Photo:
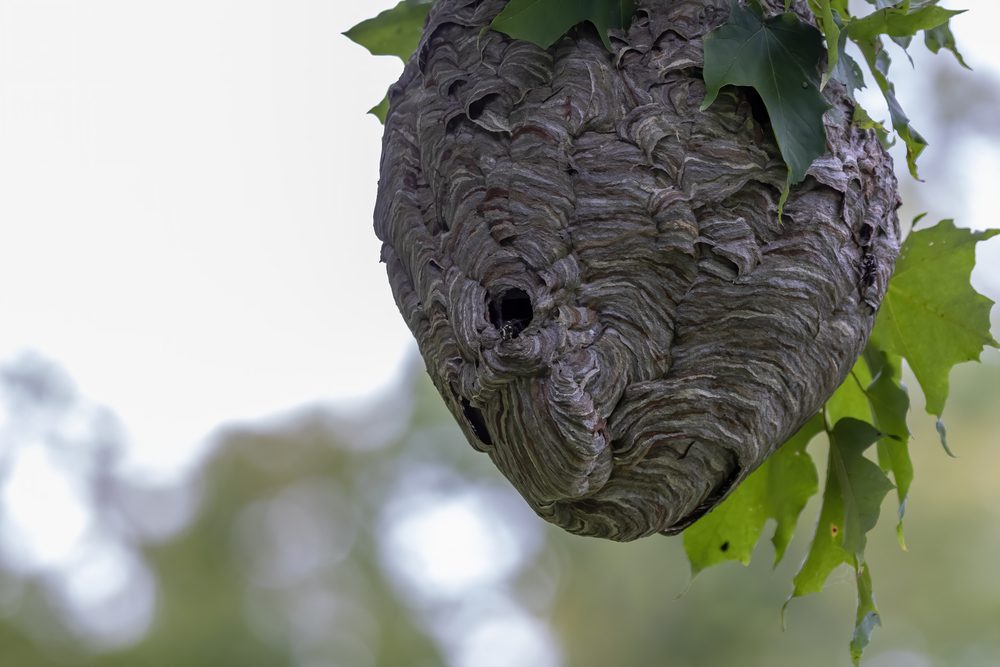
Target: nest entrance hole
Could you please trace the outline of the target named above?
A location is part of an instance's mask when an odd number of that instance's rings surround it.
[[[500,332],[504,339],[513,339],[528,326],[533,318],[533,307],[530,297],[524,290],[517,288],[510,288],[505,291],[497,298],[491,299],[488,304],[490,321]]]
[[[476,437],[485,445],[492,445],[493,443],[483,415],[481,410],[474,406],[466,398],[461,398],[460,402],[463,413],[471,428]]]

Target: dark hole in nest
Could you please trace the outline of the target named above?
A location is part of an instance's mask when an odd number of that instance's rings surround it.
[[[460,401],[463,413],[477,438],[486,445],[493,445],[491,437],[481,410],[472,405],[467,399],[463,398]]]
[[[506,339],[514,338],[529,325],[533,318],[533,309],[530,297],[525,291],[517,288],[511,288],[502,293],[498,298],[492,299],[488,302],[490,322],[500,331],[502,337]]]
[[[727,552],[729,548],[730,545],[728,541],[724,541],[720,547],[721,552]]]
[[[744,94],[750,106],[752,116],[759,125],[764,128],[771,128],[771,121],[764,101],[754,88],[750,87],[740,87],[740,91]]]
[[[469,104],[467,114],[470,120],[477,120],[484,112],[489,103],[499,97],[499,94],[495,93],[491,93],[483,96]]]
[[[870,241],[873,230],[872,225],[864,224],[859,231],[859,238],[862,245],[868,245]]]

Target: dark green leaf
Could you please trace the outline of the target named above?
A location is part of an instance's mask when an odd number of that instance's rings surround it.
[[[850,373],[841,385],[827,401],[824,407],[828,423],[836,424],[843,419],[849,418],[861,421],[873,422],[872,410],[866,390],[867,386],[871,383],[872,377],[865,358],[858,359]]]
[[[611,50],[608,29],[627,27],[634,13],[634,0],[511,0],[490,25],[493,29],[515,38],[531,42],[543,48],[548,48],[577,24],[587,21],[594,25],[606,47]]]
[[[890,40],[898,46],[899,46],[908,60],[912,68],[915,64],[911,55],[908,50],[913,38],[912,36],[899,37],[897,36],[891,36]]]
[[[788,167],[790,184],[800,182],[813,161],[826,151],[826,136],[823,115],[829,107],[819,91],[818,63],[825,50],[820,33],[788,12],[765,21],[757,11],[742,7],[734,0],[728,22],[712,32],[705,39],[704,75],[706,86],[706,95],[702,104],[703,111],[710,106],[724,85],[752,86],[764,101],[782,155]]]
[[[895,5],[902,5],[902,1],[901,3],[900,0],[866,0],[867,3],[873,5],[877,8],[882,9],[894,6]],[[909,0],[902,0],[907,1]]]
[[[956,228],[949,219],[933,227],[911,233],[904,244],[872,335],[873,342],[884,351],[905,357],[924,391],[927,411],[940,417],[948,394],[948,376],[952,366],[965,361],[978,360],[983,347],[997,344],[990,332],[990,309],[994,302],[975,291],[970,284],[970,275],[975,262],[975,244],[997,235],[1000,230],[977,232]]]
[[[901,360],[897,357],[885,354],[870,344],[862,358],[858,360],[848,377],[826,403],[825,409],[829,423],[838,423],[846,418],[872,423],[880,433],[877,449],[879,464],[882,470],[892,473],[896,483],[900,506],[897,533],[901,545],[905,548],[902,536],[902,519],[906,499],[913,477],[913,470],[908,451],[909,432],[906,423],[906,418],[909,407],[909,399],[900,382]]]
[[[952,16],[962,13],[965,10],[949,10],[931,5],[915,8],[896,6],[877,10],[869,15],[852,21],[846,27],[851,38],[857,41],[870,41],[881,35],[904,38],[913,36],[920,31],[932,29],[948,22]]]
[[[871,118],[865,110],[860,105],[856,105],[852,121],[860,127],[864,129],[871,129],[875,131],[881,144],[888,149],[895,143],[890,139],[889,132],[882,123]]]
[[[393,8],[382,12],[375,17],[364,21],[351,28],[343,34],[353,41],[368,49],[373,55],[390,55],[397,56],[405,62],[417,48],[428,13],[434,0],[403,0]],[[380,103],[368,111],[384,124],[387,116],[389,106],[388,95]]]
[[[344,33],[347,37],[366,48],[374,55],[394,55],[406,61],[416,48],[419,42],[432,0],[403,0],[393,8],[382,12],[375,17],[359,23]]]
[[[832,71],[832,77],[844,84],[853,100],[854,91],[865,87],[864,77],[860,65],[846,52],[847,32],[841,31],[838,36],[838,56]],[[856,109],[860,109],[859,105]]]
[[[858,605],[855,627],[850,647],[853,661],[857,664],[874,628],[880,623],[874,600],[870,575],[864,560],[865,535],[877,522],[880,505],[891,485],[876,465],[862,455],[880,435],[870,424],[850,418],[842,418],[830,433],[830,447],[826,486],[819,520],[809,552],[794,579],[794,588],[784,607],[794,598],[821,590],[830,574],[838,565],[847,564],[854,567],[857,577]]]
[[[824,72],[820,88],[824,88],[827,82],[832,76],[837,66],[841,50],[839,46],[840,42],[840,27],[835,19],[831,0],[808,0],[808,5],[817,19],[827,44],[827,66]]]
[[[854,556],[843,549],[844,506],[839,482],[832,466],[828,466],[821,509],[813,539],[806,557],[795,576],[793,582],[793,591],[785,605],[793,598],[821,591],[830,573],[838,566],[845,563],[854,565]]]
[[[844,529],[842,545],[844,550],[859,556],[863,554],[867,534],[877,523],[882,500],[893,486],[878,466],[863,456],[863,452],[880,437],[880,433],[868,423],[850,418],[840,419],[830,434],[830,465],[834,468],[842,495],[844,511]]]
[[[878,466],[863,456],[863,451],[878,439],[879,433],[871,425],[853,418],[842,418],[830,433],[830,445],[826,483],[820,515],[812,543],[806,558],[795,576],[793,592],[789,599],[820,591],[831,572],[839,565],[844,563],[856,566],[858,554],[863,553],[866,534],[877,522],[881,501],[892,486]]]
[[[748,564],[767,520],[775,518],[777,525],[772,539],[775,549],[775,564],[781,560],[793,533],[798,517],[808,500],[818,489],[818,480],[814,464],[805,450],[806,446],[823,428],[822,416],[816,415],[779,449],[757,470],[745,479],[726,500],[684,532],[684,545],[694,574],[710,566],[724,561],[735,560]]]
[[[782,561],[793,536],[799,516],[810,498],[818,492],[818,476],[814,463],[805,448],[823,428],[822,415],[816,415],[799,430],[772,458],[776,458],[767,477],[767,503],[770,515],[777,522],[772,537],[772,544],[775,550],[774,565]]]
[[[863,55],[876,82],[886,100],[890,114],[890,118],[893,128],[905,144],[907,152],[906,158],[909,171],[914,178],[919,180],[916,163],[927,144],[921,135],[911,126],[908,118],[902,109],[895,95],[895,87],[888,78],[888,71],[891,61],[879,37],[868,40],[861,40],[856,42]]]
[[[933,30],[946,25],[950,18],[962,11],[948,10],[936,6],[937,0],[889,2],[879,0],[869,2],[879,8],[869,15],[849,22],[845,30],[857,44],[864,55],[874,78],[888,104],[892,126],[907,148],[907,164],[912,177],[919,179],[916,162],[926,146],[926,141],[911,125],[896,97],[894,86],[888,78],[890,59],[882,44],[881,35],[887,35],[905,50],[913,36],[922,30]]]
[[[852,660],[855,665],[859,664],[864,650],[869,643],[874,628],[882,624],[876,607],[869,568],[867,563],[861,562],[856,569],[858,600],[855,628],[850,646]]]
[[[901,358],[882,352],[870,344],[864,356],[875,377],[868,387],[867,392],[874,418],[874,424],[882,434],[877,444],[878,463],[885,472],[891,472],[896,487],[899,504],[897,530],[897,537],[901,547],[905,548],[902,523],[907,498],[914,474],[908,446],[909,434],[906,419],[909,408],[909,397],[901,382]]]
[[[383,124],[385,123],[389,107],[389,100],[387,94],[380,103],[368,111],[368,113],[375,116]]]
[[[849,15],[848,0],[831,0],[831,6],[833,10],[841,17],[845,20]]]
[[[912,41],[913,37],[912,35],[908,35],[904,37],[892,36],[890,39],[896,44],[905,52],[909,47]],[[911,66],[913,63],[912,58],[910,58]]]
[[[937,54],[942,48],[951,51],[962,67],[970,69],[960,52],[958,51],[955,38],[948,23],[945,23],[935,28],[925,31],[924,35],[925,45],[933,53]]]

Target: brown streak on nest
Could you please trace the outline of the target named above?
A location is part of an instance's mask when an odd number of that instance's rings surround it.
[[[701,37],[726,19],[729,0],[644,0],[629,31],[615,34],[616,53],[609,55],[591,29],[582,27],[547,50],[483,29],[502,8],[505,0],[440,0],[432,11],[420,47],[390,94],[375,222],[395,299],[419,344],[430,375],[474,447],[487,453],[539,515],[575,533],[627,540],[659,532],[676,533],[718,503],[820,407],[848,371],[867,339],[898,252],[897,196],[891,161],[872,133],[850,126],[851,105],[836,82],[825,93],[834,108],[827,116],[830,152],[815,162],[805,182],[793,189],[780,222],[775,210],[785,172],[769,129],[762,128],[746,90],[726,88],[708,112],[702,112]]]

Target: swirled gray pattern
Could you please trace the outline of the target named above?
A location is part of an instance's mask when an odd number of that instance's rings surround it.
[[[836,81],[827,86],[829,152],[814,163],[805,182],[793,188],[780,221],[776,208],[786,173],[766,119],[750,92],[730,87],[703,113],[702,37],[728,16],[728,0],[641,0],[632,26],[613,34],[614,53],[608,53],[590,26],[579,27],[548,50],[485,29],[505,0],[440,0],[431,12],[420,46],[391,91],[374,222],[395,300],[419,345],[429,374],[472,445],[487,454],[539,515],[571,532],[620,540],[680,531],[720,501],[819,408],[848,372],[868,337],[898,251],[897,192],[890,159],[872,133],[850,125],[852,106]]]

